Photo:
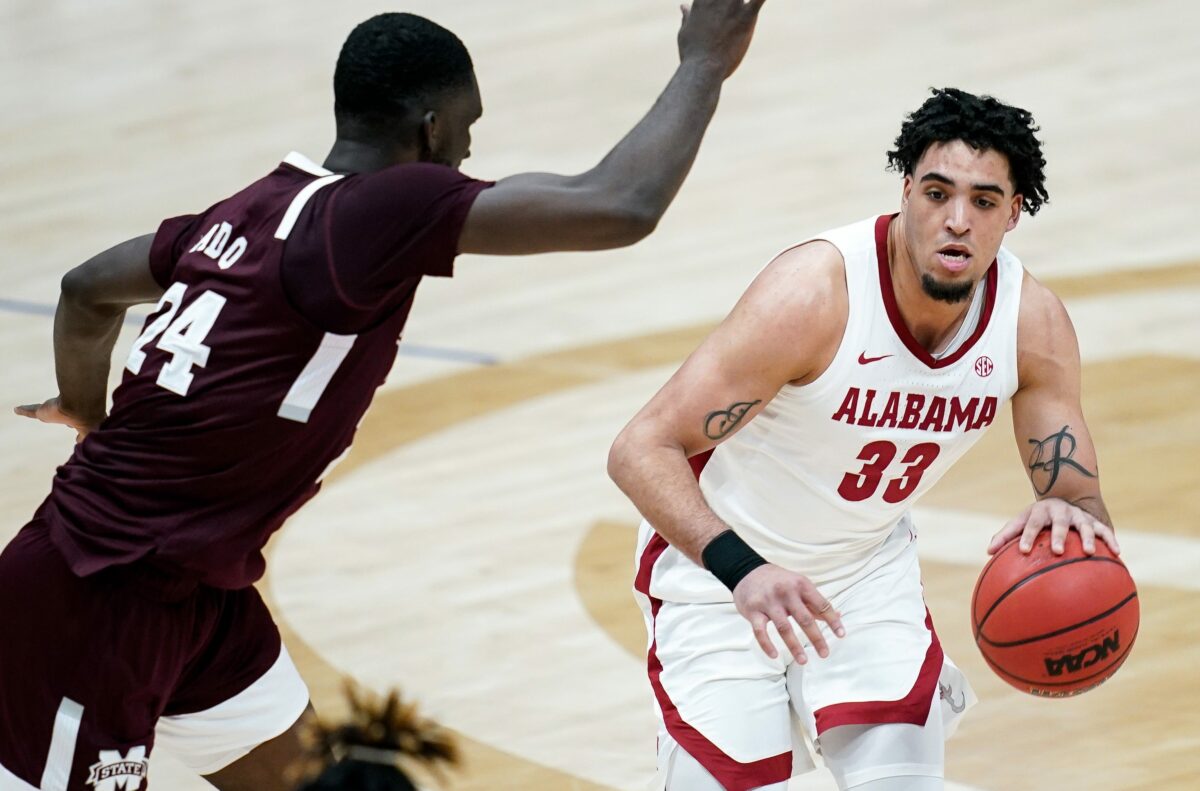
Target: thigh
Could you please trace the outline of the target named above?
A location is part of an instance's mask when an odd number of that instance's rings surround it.
[[[259,758],[246,761],[245,766],[274,764],[271,756],[295,757],[295,735],[287,737],[309,704],[309,693],[279,635],[278,629],[254,587],[235,591],[213,592],[218,612],[201,650],[187,668],[157,724],[156,743],[201,776],[217,774],[255,751]]]
[[[878,725],[850,725],[831,728],[821,736],[821,750],[826,764],[834,776],[840,789],[868,789],[872,791],[941,789],[944,770],[944,737],[940,707],[932,706],[927,721],[922,724],[894,723]]]
[[[659,769],[670,789],[678,786],[669,775],[672,768],[671,746],[676,744],[726,789],[758,788],[786,781],[793,769],[792,722],[785,679],[785,660],[768,658],[758,647],[749,626],[730,603],[688,604],[650,600],[648,613],[652,636],[648,659],[649,677],[660,717]]]

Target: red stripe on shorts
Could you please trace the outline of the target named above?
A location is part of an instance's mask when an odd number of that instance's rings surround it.
[[[931,641],[914,685],[904,698],[891,701],[866,701],[835,704],[819,709],[814,713],[818,736],[830,728],[845,725],[865,725],[891,723],[904,723],[924,726],[936,696],[937,685],[944,659],[943,649],[933,627],[930,613],[927,608],[925,624],[930,631]]]
[[[673,739],[705,768],[727,791],[743,791],[786,781],[792,774],[792,751],[752,762],[741,763],[729,756],[683,719],[661,683],[662,664],[657,655],[657,642],[655,638],[648,652],[648,674],[652,688],[662,712],[666,729]],[[663,602],[648,593],[653,565],[669,545],[661,536],[655,533],[643,552],[635,582],[635,589],[650,598],[652,616],[655,620]]]

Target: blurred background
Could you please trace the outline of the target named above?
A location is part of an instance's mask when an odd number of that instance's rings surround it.
[[[728,85],[692,176],[655,235],[627,251],[508,259],[460,257],[454,280],[423,283],[391,379],[366,419],[354,450],[317,499],[280,531],[263,587],[320,709],[336,714],[342,674],[380,691],[399,684],[462,737],[468,762],[454,789],[644,789],[653,776],[654,736],[641,621],[629,593],[636,514],[603,472],[608,442],[727,310],[773,253],[814,233],[898,208],[900,179],[883,168],[902,119],[938,85],[991,94],[1032,111],[1043,129],[1051,203],[1011,233],[1005,244],[1064,298],[1081,335],[1085,406],[1100,455],[1104,492],[1141,594],[1142,630],[1128,663],[1106,686],[1077,699],[1047,702],[1019,695],[988,672],[971,640],[966,605],[990,535],[1032,497],[1004,419],[918,507],[927,598],[946,651],[969,673],[982,701],[947,749],[950,788],[984,791],[1082,786],[1098,791],[1196,788],[1200,774],[1200,542],[1196,452],[1200,437],[1200,223],[1195,220],[1200,169],[1200,8],[1182,0],[962,3],[928,0],[881,4],[768,0],[748,59]],[[268,172],[292,149],[320,161],[333,140],[331,74],[340,44],[354,24],[381,10],[416,11],[456,31],[474,55],[485,107],[464,172],[489,179],[529,170],[580,172],[592,166],[647,110],[676,66],[677,4],[666,0],[414,0],[410,3],[214,0],[202,4],[143,0],[0,0],[0,401],[14,406],[54,395],[50,321],[62,273],[105,247],[154,229],[163,217],[202,209]],[[7,540],[28,520],[72,446],[68,432],[15,417],[0,420],[0,539]],[[160,755],[152,773],[157,789],[209,787]],[[137,326],[133,316],[116,350],[115,376]],[[824,775],[795,780],[795,789],[833,788]]]

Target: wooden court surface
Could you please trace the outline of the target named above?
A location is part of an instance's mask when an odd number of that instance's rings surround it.
[[[1032,110],[1044,129],[1051,203],[1009,236],[1006,244],[1064,297],[1081,337],[1088,421],[1099,448],[1105,494],[1141,592],[1142,629],[1128,664],[1109,684],[1079,699],[1042,702],[1011,691],[988,672],[969,638],[966,605],[988,534],[1027,502],[1029,491],[1004,420],[920,504],[926,596],[947,652],[968,672],[982,701],[947,749],[950,789],[1192,789],[1200,787],[1200,510],[1196,466],[1200,427],[1200,224],[1195,221],[1200,115],[1200,10],[1187,1],[838,4],[769,0],[749,59],[730,83],[692,176],[654,237],[626,251],[519,259],[461,258],[453,281],[423,284],[393,377],[366,419],[356,448],[319,496],[275,540],[265,590],[320,709],[336,713],[342,674],[381,690],[399,683],[462,736],[470,764],[450,785],[457,789],[644,789],[653,771],[653,731],[640,620],[629,593],[636,514],[604,476],[604,455],[612,436],[724,313],[773,252],[820,230],[896,208],[900,181],[882,168],[901,119],[936,84],[989,93]],[[331,66],[352,24],[388,6],[361,2],[0,0],[0,400],[13,405],[53,395],[49,313],[62,272],[103,247],[152,229],[163,216],[202,209],[267,171],[293,148],[320,161],[332,138]],[[490,179],[525,170],[579,171],[591,166],[647,108],[675,66],[676,4],[667,0],[420,0],[403,6],[455,29],[474,54],[485,105],[466,172]],[[71,447],[67,432],[11,417],[0,421],[0,540],[27,521]],[[151,774],[157,789],[205,789],[163,755]],[[833,787],[815,775],[793,785],[811,791]]]

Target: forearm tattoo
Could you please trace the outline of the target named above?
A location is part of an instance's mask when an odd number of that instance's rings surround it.
[[[1069,426],[1065,426],[1059,431],[1041,440],[1030,438],[1028,442],[1035,446],[1029,457],[1029,468],[1034,488],[1039,496],[1046,495],[1055,485],[1063,470],[1072,469],[1089,478],[1096,478],[1097,475],[1072,458],[1077,448],[1077,439],[1069,432]]]
[[[706,417],[704,423],[705,436],[713,440],[721,440],[734,430],[738,426],[750,409],[762,402],[760,399],[750,402],[736,402],[724,410],[710,412]]]

